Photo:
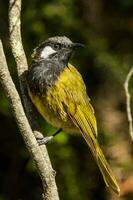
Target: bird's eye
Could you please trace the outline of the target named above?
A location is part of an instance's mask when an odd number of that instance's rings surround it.
[[[64,44],[61,46],[64,48],[66,48],[66,45]]]
[[[61,49],[61,45],[59,43],[55,43],[57,44],[54,44],[54,49],[57,50]]]

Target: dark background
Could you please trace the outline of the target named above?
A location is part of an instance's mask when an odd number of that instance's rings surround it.
[[[49,1],[33,0],[22,1],[22,37],[25,51],[30,65],[32,51],[39,43],[52,36],[59,35],[64,35],[68,37],[73,41],[85,44],[85,48],[79,49],[71,59],[71,63],[76,66],[81,73],[87,86],[88,93],[91,99],[97,117],[99,134],[99,141],[104,151],[121,186],[122,197],[118,198],[106,188],[101,175],[96,165],[84,140],[79,136],[69,135],[62,133],[47,145],[52,164],[57,173],[56,178],[58,188],[61,200],[129,200],[133,199],[133,161],[132,146],[128,130],[128,124],[126,114],[126,103],[124,89],[123,85],[127,74],[133,63],[133,0],[113,0],[109,1],[105,0],[53,0]],[[4,94],[2,88],[0,88],[0,200],[37,200],[41,199],[42,185],[34,164],[29,155],[11,112],[7,99]],[[2,39],[7,59],[11,74],[16,85],[19,91],[19,86],[14,59],[12,55],[9,43],[8,22],[8,1],[2,1],[0,7],[0,35]],[[44,133],[51,134],[56,130],[50,126],[39,116],[38,122]],[[133,97],[133,78],[130,83],[130,92]]]

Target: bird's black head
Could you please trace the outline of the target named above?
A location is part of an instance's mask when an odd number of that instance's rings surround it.
[[[84,46],[82,44],[78,43],[74,43],[68,38],[64,36],[55,36],[57,37],[52,37],[48,39],[42,43],[35,49],[32,58],[37,61],[42,60],[57,62],[58,61],[59,63],[67,65],[68,63],[68,61],[72,53],[76,48]]]
[[[33,54],[32,57],[33,59],[29,68],[27,78],[27,82],[31,91],[40,95],[41,95],[48,90],[46,89],[54,85],[60,74],[64,69],[64,68],[68,66],[68,61],[73,51],[78,47],[80,47],[84,45],[78,43],[74,43],[68,38],[64,36],[63,37],[57,36],[48,39],[41,44],[35,49]]]

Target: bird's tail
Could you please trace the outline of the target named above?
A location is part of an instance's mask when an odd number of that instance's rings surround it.
[[[75,124],[79,129],[82,135],[86,141],[91,150],[96,161],[103,176],[103,178],[108,188],[109,186],[113,191],[119,195],[120,193],[120,189],[118,185],[114,175],[99,145],[97,140],[95,132],[96,128],[92,125],[95,123],[91,123],[91,115],[90,117],[87,113],[89,113],[83,110],[85,109],[79,106],[77,109],[77,114],[76,112],[74,116],[71,116],[71,118]]]
[[[105,157],[97,141],[93,141],[92,139],[93,143],[93,147],[91,146],[91,150],[95,159],[102,174],[107,187],[110,187],[113,191],[119,195],[120,193],[120,189],[118,185],[115,177]],[[90,138],[88,139],[87,140],[88,134],[83,133],[83,137],[84,137],[86,141],[90,148]],[[93,148],[94,147],[95,147],[95,149]]]
[[[99,146],[98,144],[96,152],[97,152],[97,154],[96,161],[103,176],[103,178],[107,186],[107,187],[111,187],[113,191],[119,195],[120,193],[120,189],[115,178],[111,169],[100,147]]]

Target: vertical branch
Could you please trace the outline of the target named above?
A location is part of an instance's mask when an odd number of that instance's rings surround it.
[[[127,114],[129,125],[129,133],[131,137],[132,142],[133,140],[133,122],[131,108],[131,98],[129,90],[129,82],[133,74],[133,66],[128,73],[124,84],[125,91],[126,97],[126,102]]]
[[[25,75],[28,68],[27,60],[25,54],[22,43],[21,32],[21,22],[20,18],[21,10],[21,0],[10,0],[9,7],[9,26],[10,38],[10,42],[12,49],[13,54],[17,65],[17,71],[19,79],[20,84],[21,94],[24,105],[28,119],[32,127],[33,125],[33,121],[32,116],[34,116],[34,113],[32,105],[27,97],[26,90],[26,77]]]
[[[21,22],[20,18],[21,10],[21,0],[10,0],[9,3],[9,21],[10,41],[11,45],[13,54],[17,65],[17,70],[20,84],[21,94],[25,109],[29,122],[31,126],[34,131],[34,134],[30,129],[30,135],[28,129],[24,132],[20,130],[25,141],[27,147],[31,153],[32,157],[34,160],[36,164],[38,172],[41,178],[43,186],[43,199],[48,200],[59,200],[57,189],[55,181],[55,174],[52,168],[50,160],[47,151],[46,146],[44,146],[44,145],[40,147],[36,142],[34,135],[36,136],[40,135],[40,138],[42,134],[40,132],[36,131],[38,129],[37,124],[35,117],[35,112],[31,103],[28,97],[26,87],[26,72],[28,69],[27,61],[26,58],[22,43],[21,32]],[[17,111],[16,109],[16,115],[19,110]]]

